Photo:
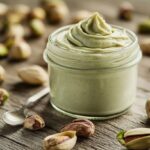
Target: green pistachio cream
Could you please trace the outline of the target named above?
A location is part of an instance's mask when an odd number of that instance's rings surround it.
[[[49,66],[50,83],[51,93],[51,102],[54,108],[66,114],[74,117],[78,117],[82,116],[87,117],[93,119],[106,119],[117,116],[123,113],[131,106],[134,101],[136,92],[137,64],[141,58],[141,51],[140,51],[136,36],[133,32],[124,28],[116,26],[112,26],[106,23],[106,22],[100,14],[96,12],[88,18],[79,22],[79,23],[60,28],[52,34],[50,35],[44,55],[44,57]]]

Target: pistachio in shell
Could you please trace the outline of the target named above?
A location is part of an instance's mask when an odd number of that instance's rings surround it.
[[[41,20],[37,19],[32,19],[29,24],[30,29],[30,33],[32,37],[41,37],[45,32],[45,26],[43,22]]]
[[[46,137],[43,141],[43,146],[44,150],[71,150],[75,145],[77,140],[76,133],[75,131],[65,131],[65,132],[54,134]]]
[[[0,64],[0,84],[3,80],[4,82],[5,76],[5,70]]]
[[[144,150],[150,148],[150,129],[148,128],[137,128],[133,129],[126,131],[123,130],[118,133],[117,136],[118,141],[124,146],[129,149],[138,150]]]
[[[2,88],[0,88],[0,106],[3,106],[8,99],[9,98],[9,94],[8,91]]]
[[[37,7],[33,8],[29,14],[29,19],[37,19],[44,20],[46,18],[46,14],[45,10],[41,7]]]
[[[6,46],[4,44],[0,43],[0,58],[3,57],[7,56],[8,54],[8,50]]]
[[[29,44],[25,41],[21,39],[20,38],[19,42],[18,42],[12,46],[9,52],[9,58],[15,60],[24,60],[28,59],[31,55],[31,48]]]
[[[6,15],[8,10],[8,6],[6,4],[2,3],[0,3],[0,18],[5,16]]]

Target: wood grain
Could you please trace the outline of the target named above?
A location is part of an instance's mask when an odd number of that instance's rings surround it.
[[[41,39],[29,41],[32,48],[33,53],[31,58],[27,61],[18,63],[14,62],[10,62],[8,59],[0,60],[0,64],[5,67],[7,72],[6,81],[0,86],[9,90],[11,95],[9,100],[4,107],[0,108],[0,150],[42,150],[42,139],[48,135],[58,132],[64,125],[72,120],[72,118],[63,115],[55,111],[50,105],[49,100],[49,96],[47,96],[32,109],[36,111],[42,115],[46,121],[46,127],[39,131],[34,132],[23,129],[20,127],[10,127],[4,123],[1,117],[4,112],[8,110],[12,110],[17,108],[21,106],[27,99],[29,97],[44,87],[29,86],[20,82],[20,80],[17,76],[17,69],[27,65],[34,64],[38,64],[42,65],[41,61],[44,48],[45,48],[47,36],[55,29],[59,26],[47,26],[47,31],[44,37]],[[130,129],[136,127],[150,127],[150,123],[147,119],[145,111],[145,101],[150,95],[150,64],[150,58],[144,55],[139,67],[139,75],[137,89],[137,98],[135,103],[128,113],[120,117],[105,121],[95,121],[96,128],[96,132],[94,136],[88,139],[79,138],[74,150],[117,150],[124,149],[118,142],[116,139],[116,134],[122,129]],[[70,12],[81,9],[81,7],[91,10],[95,10],[99,11],[106,17],[107,21],[113,24],[120,25],[128,28],[132,30],[141,38],[145,37],[145,36],[137,34],[137,23],[146,18],[147,16],[140,14],[135,14],[134,20],[131,22],[125,22],[117,20],[117,10],[115,6],[108,5],[104,2],[98,1],[93,1],[88,3],[84,0],[79,2],[79,0],[75,1],[67,0],[68,4],[72,11]],[[12,0],[6,0],[11,6]],[[32,2],[34,6],[37,1]],[[60,26],[64,25],[66,23],[62,23]],[[25,2],[26,3],[31,3],[31,1]],[[16,0],[15,0],[17,2],[21,2]]]

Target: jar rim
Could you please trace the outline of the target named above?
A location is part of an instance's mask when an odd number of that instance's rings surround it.
[[[67,67],[81,69],[89,69],[94,67],[95,69],[98,68],[110,68],[111,66],[111,61],[110,64],[107,66],[103,67],[100,63],[102,60],[98,59],[101,54],[84,54],[80,53],[80,54],[72,53],[68,51],[66,51],[64,47],[61,47],[55,43],[54,37],[59,33],[69,29],[72,25],[68,25],[60,28],[55,31],[49,36],[47,46],[45,52],[46,57],[51,61],[57,64],[59,64]],[[138,44],[138,40],[135,34],[135,33],[130,30],[119,26],[113,25],[112,26],[112,27],[121,29],[125,29],[127,33],[130,37],[132,41],[131,43],[124,47],[119,48],[115,51],[109,53],[110,55],[114,55],[115,57],[113,59],[114,62],[116,57],[117,59],[119,55],[124,55],[124,59],[127,59],[127,56],[125,56],[126,51],[129,51],[130,48],[133,52],[131,53],[135,53],[136,52],[137,53],[133,55],[135,56],[131,58],[127,61],[121,63],[119,66],[115,65],[111,67],[113,68],[121,66],[128,65],[128,66],[133,65],[133,62],[136,63],[141,59],[141,52]],[[93,63],[93,65],[87,65],[87,63]],[[84,57],[86,58],[83,62],[82,57]],[[135,49],[135,52],[133,50],[131,49]],[[65,53],[65,58],[63,54]],[[98,63],[98,64],[95,63],[99,62]],[[129,57],[131,57],[130,55]],[[79,61],[81,62],[78,62]],[[81,65],[82,64],[84,65]]]

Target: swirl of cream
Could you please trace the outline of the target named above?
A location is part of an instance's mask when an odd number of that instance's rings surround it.
[[[103,18],[98,14],[100,13],[94,13],[92,16],[87,19],[82,21],[70,28],[67,34],[66,35],[68,41],[74,45],[79,47],[96,48],[100,48],[104,49],[105,48],[116,47],[120,47],[126,45],[129,41],[129,39],[125,31],[126,30],[121,31],[121,32],[112,28],[109,24],[107,24]]]

